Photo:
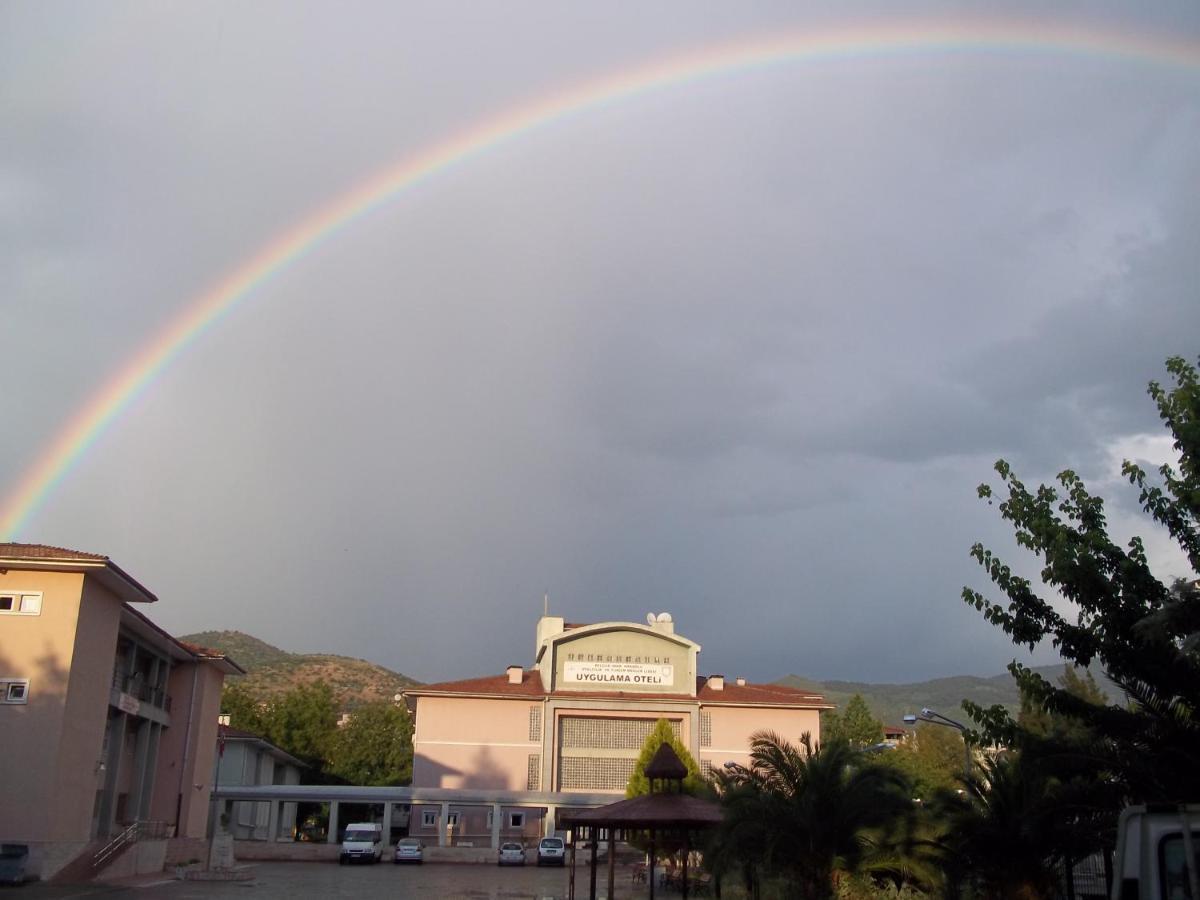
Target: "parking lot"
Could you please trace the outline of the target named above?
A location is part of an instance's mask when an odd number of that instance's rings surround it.
[[[506,867],[478,864],[369,865],[339,866],[335,863],[290,863],[259,863],[252,868],[255,878],[252,882],[217,882],[147,881],[136,886],[56,886],[33,884],[0,893],[0,900],[66,900],[70,898],[134,898],[140,900],[225,900],[229,898],[323,897],[336,898],[392,897],[407,898],[471,898],[475,900],[566,900],[568,877],[566,868],[533,866]],[[644,885],[634,890],[628,868],[618,868],[616,898],[638,898],[648,896]],[[576,873],[576,897],[587,897],[589,869],[582,865]],[[597,874],[598,894],[604,896],[608,872],[602,868]]]

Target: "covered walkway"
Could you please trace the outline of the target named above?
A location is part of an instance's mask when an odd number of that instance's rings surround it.
[[[338,843],[341,808],[352,804],[382,808],[383,833],[390,835],[393,823],[416,807],[435,810],[437,846],[444,847],[452,844],[456,821],[451,808],[482,808],[488,812],[490,847],[499,849],[506,823],[522,811],[537,812],[541,818],[540,836],[557,832],[560,812],[579,811],[596,808],[612,802],[615,796],[609,793],[542,792],[486,789],[459,789],[404,787],[373,787],[330,785],[267,785],[245,786],[216,786],[212,794],[218,806],[229,801],[257,804],[256,810],[265,810],[267,840],[292,840],[294,836],[280,834],[281,811],[289,804],[328,804],[328,823],[324,840],[328,843]]]

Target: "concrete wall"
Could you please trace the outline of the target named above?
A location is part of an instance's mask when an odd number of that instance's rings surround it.
[[[160,741],[158,769],[150,810],[150,818],[176,824],[178,837],[204,838],[209,812],[221,691],[224,676],[215,665],[204,662],[183,662],[173,666],[168,683],[168,692],[172,697],[171,727],[164,730]]]
[[[0,575],[0,590],[43,592],[40,615],[4,615],[0,621],[4,641],[0,647],[0,676],[30,679],[27,704],[0,706],[0,788],[0,841],[38,842],[52,840],[58,832],[79,830],[78,822],[55,822],[56,781],[60,774],[55,764],[59,758],[84,577],[80,574],[10,569]],[[95,746],[86,771],[93,775],[100,748]],[[80,840],[86,840],[88,819],[84,819]]]
[[[541,753],[541,739],[529,741],[529,709],[541,705],[540,701],[428,697],[421,697],[418,702],[414,740],[414,787],[526,789],[529,755]]]
[[[711,747],[699,748],[700,760],[708,760],[718,769],[728,760],[746,765],[749,761],[749,745],[751,736],[758,731],[773,731],[792,743],[797,743],[804,732],[811,733],[814,743],[819,742],[820,732],[819,711],[802,709],[773,709],[757,707],[736,707],[706,706],[703,710],[711,714]]]
[[[90,836],[96,791],[103,786],[103,774],[96,771],[101,758],[122,605],[120,599],[90,579],[85,579],[69,679],[69,686],[62,733],[55,769],[56,793],[52,812],[51,837],[56,840],[87,840]]]

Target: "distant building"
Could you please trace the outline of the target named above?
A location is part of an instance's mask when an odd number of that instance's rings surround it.
[[[223,787],[261,785],[299,785],[304,763],[259,735],[222,724],[218,737],[216,759],[214,763],[213,784]],[[224,816],[227,823],[226,829],[237,839],[269,840],[271,835],[283,835],[289,840],[295,835],[297,803],[282,803],[277,812],[278,822],[270,822],[270,804],[231,800],[218,803],[218,814]]]
[[[41,545],[0,543],[0,778],[0,841],[30,845],[30,873],[47,879],[76,857],[92,851],[127,824],[151,820],[165,823],[165,830],[183,837],[205,836],[221,690],[225,675],[245,672],[220,652],[181,642],[163,631],[134,606],[155,602],[158,598],[106,556]]]
[[[665,615],[648,617],[649,624],[612,622],[584,625],[567,624],[561,617],[543,616],[536,625],[534,667],[510,666],[505,674],[415,687],[403,692],[415,715],[413,787],[563,793],[623,793],[646,736],[659,718],[667,719],[706,774],[730,762],[748,763],[750,735],[759,730],[772,730],[795,742],[806,731],[819,741],[819,711],[831,707],[822,696],[789,687],[698,675],[699,644],[675,632],[672,620]],[[409,833],[453,840],[456,834],[469,840],[493,831],[480,808],[450,806],[448,822],[440,822],[440,807],[416,805],[412,809]],[[501,834],[528,836],[553,829],[552,823],[539,821],[542,811],[513,808],[504,812]]]

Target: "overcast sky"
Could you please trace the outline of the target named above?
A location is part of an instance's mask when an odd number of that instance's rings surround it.
[[[680,632],[703,644],[702,670],[769,680],[787,673],[882,682],[1000,672],[1017,651],[959,598],[962,586],[990,587],[967,553],[976,539],[1007,553],[1007,530],[974,491],[1001,455],[1031,484],[1070,465],[1113,500],[1116,529],[1149,534],[1115,472],[1127,454],[1158,462],[1170,451],[1144,388],[1172,353],[1195,359],[1200,345],[1200,67],[1100,54],[1010,50],[864,54],[723,75],[633,97],[520,136],[399,196],[275,277],[192,346],[109,428],[16,539],[106,553],[161,597],[149,614],[168,630],[241,629],[286,649],[362,656],[427,681],[474,676],[529,662],[544,595],[568,621],[635,620],[669,610]],[[570,86],[710,46],[818,29],[957,19],[980,6],[681,3],[8,3],[0,7],[0,359],[0,496],[7,494],[92,394],[196,297],[282,232],[381,170],[496,115]],[[1048,23],[1200,46],[1200,13],[1194,3],[1045,6],[998,5],[1032,34]],[[1165,541],[1150,543],[1163,578],[1187,572]],[[1031,575],[1037,564],[1012,551],[1012,562]]]

